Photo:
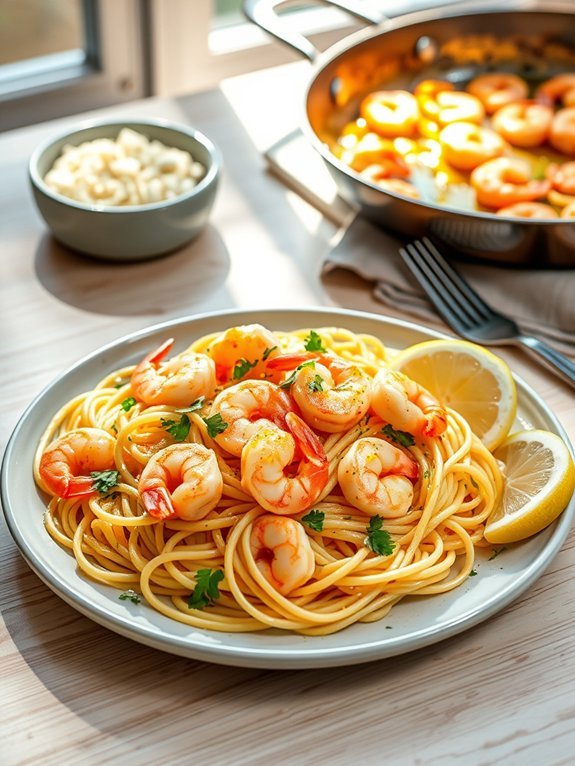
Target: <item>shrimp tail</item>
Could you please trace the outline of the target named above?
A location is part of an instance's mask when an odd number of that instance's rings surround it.
[[[289,353],[279,354],[272,358],[269,358],[266,362],[266,369],[270,371],[284,371],[293,370],[303,363],[317,359],[318,355],[311,352],[303,352],[299,353]]]
[[[141,492],[141,496],[144,507],[149,515],[160,520],[165,520],[174,517],[176,514],[168,493],[163,487],[158,487],[154,488],[146,488]]]
[[[445,411],[441,406],[431,406],[425,409],[425,419],[426,421],[422,431],[424,436],[437,437],[444,433],[447,427],[447,421]]]
[[[76,476],[70,478],[62,496],[68,498],[86,496],[93,494],[96,490],[94,489],[92,476]]]
[[[321,441],[313,431],[298,415],[293,412],[288,412],[285,418],[286,425],[304,456],[306,460],[321,469],[327,466],[327,458]]]
[[[174,342],[174,338],[170,338],[165,341],[156,349],[151,352],[143,359],[142,364],[150,363],[151,364],[156,364],[162,360],[169,352],[173,346]]]

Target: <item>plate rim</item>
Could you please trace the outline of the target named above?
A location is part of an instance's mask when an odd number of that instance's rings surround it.
[[[503,609],[525,592],[544,572],[558,553],[569,533],[575,513],[575,494],[554,525],[551,536],[516,580],[479,607],[470,610],[454,621],[420,630],[414,636],[382,636],[378,639],[333,647],[309,646],[317,637],[306,637],[305,646],[294,648],[257,647],[253,648],[192,642],[182,636],[162,634],[152,625],[133,622],[131,612],[124,615],[107,613],[104,605],[92,603],[51,569],[39,561],[20,527],[10,499],[8,471],[15,458],[20,433],[27,424],[30,416],[49,393],[60,386],[63,380],[91,362],[113,350],[131,345],[173,327],[234,317],[234,324],[257,322],[264,315],[268,317],[311,315],[350,318],[391,326],[432,338],[454,339],[452,335],[406,320],[381,314],[334,307],[314,307],[236,309],[234,308],[175,317],[120,336],[84,356],[61,372],[36,395],[20,416],[6,445],[0,473],[0,496],[7,525],[21,555],[38,578],[66,603],[88,618],[122,636],[160,650],[192,659],[241,667],[285,669],[329,667],[362,663],[406,653],[450,638],[488,619]],[[547,418],[575,456],[570,439],[557,417],[541,397],[518,375],[512,371],[518,390],[518,400],[525,396]],[[210,631],[190,629],[193,633],[210,635]],[[76,577],[83,577],[76,568]]]

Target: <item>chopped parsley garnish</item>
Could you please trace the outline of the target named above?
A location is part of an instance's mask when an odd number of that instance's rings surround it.
[[[314,509],[300,519],[302,522],[315,531],[320,532],[323,530],[323,525],[325,517],[325,513],[316,509]]]
[[[192,403],[189,407],[176,409],[176,412],[181,413],[191,413],[199,410],[204,406],[205,397],[201,396]]]
[[[278,348],[277,345],[276,346],[268,347],[264,350],[262,357],[263,361],[266,361],[271,353]]]
[[[135,398],[130,396],[125,399],[121,402],[121,408],[126,412],[128,412],[131,408],[137,404],[137,402]]]
[[[190,428],[190,420],[186,414],[182,414],[179,421],[174,421],[176,420],[162,418],[160,422],[163,428],[173,437],[175,441],[180,442],[184,441],[188,435]]]
[[[490,561],[494,559],[500,554],[506,550],[507,550],[507,546],[502,546],[502,547],[495,549],[493,549],[493,551],[488,560]]]
[[[321,338],[319,334],[313,330],[311,330],[309,336],[305,340],[304,345],[306,350],[312,352],[325,352],[326,350],[324,346]]]
[[[134,590],[130,589],[120,594],[118,598],[123,601],[128,600],[135,604],[140,604],[141,600],[140,596]]]
[[[203,419],[207,427],[208,435],[211,438],[215,438],[219,434],[224,432],[228,427],[228,422],[223,421],[222,417],[220,413],[216,413],[216,414],[210,417]]]
[[[423,474],[423,478],[425,479],[429,479],[431,474],[431,473],[429,469],[426,469]]]
[[[200,609],[213,604],[220,596],[218,585],[224,579],[224,572],[221,570],[201,569],[196,572],[196,585],[187,602],[188,608],[193,609]]]
[[[245,376],[250,370],[256,366],[259,360],[252,362],[242,358],[236,362],[235,367],[234,365],[232,376],[234,380],[239,380]]]
[[[375,553],[379,555],[387,556],[391,554],[396,546],[387,530],[382,529],[383,523],[382,516],[376,515],[371,517],[367,530],[368,534],[365,540],[365,545]]]
[[[473,569],[472,569],[469,574],[469,577],[472,577],[477,575],[477,571]]]
[[[412,434],[407,432],[394,429],[391,424],[387,424],[382,429],[382,433],[393,441],[404,447],[408,447],[415,444],[415,440]]]
[[[93,489],[104,495],[108,493],[110,489],[118,484],[119,478],[119,470],[106,470],[104,471],[97,471],[91,472],[92,483]]]
[[[313,379],[313,380],[309,382],[308,387],[311,392],[323,392],[323,385],[324,381],[322,377],[318,374],[316,374]]]
[[[479,486],[475,480],[470,475],[470,481],[472,485],[475,489],[479,489]]]
[[[315,367],[315,363],[314,359],[309,361],[305,362],[298,366],[284,382],[280,384],[280,388],[288,388],[294,383],[296,375],[298,371],[305,367]]]

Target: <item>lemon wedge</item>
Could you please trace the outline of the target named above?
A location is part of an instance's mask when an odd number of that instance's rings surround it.
[[[503,441],[509,432],[515,418],[517,402],[516,388],[510,369],[504,361],[481,346],[465,341],[453,339],[441,339],[422,342],[404,349],[391,362],[391,366],[419,383],[436,396],[441,403],[459,412],[467,421],[474,432],[491,452]]]
[[[575,466],[568,448],[556,434],[542,430],[519,431],[511,436],[494,452],[496,458],[505,464],[505,484],[501,502],[488,520],[484,534],[487,541],[495,544],[516,542],[533,535],[552,523],[566,507],[575,489]]]

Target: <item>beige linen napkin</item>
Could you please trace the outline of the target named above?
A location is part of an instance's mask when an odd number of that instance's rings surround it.
[[[552,341],[567,353],[575,354],[575,271],[509,269],[495,266],[463,262],[457,262],[453,265],[481,296],[494,308],[516,320],[523,331]],[[438,316],[435,309],[399,255],[400,241],[364,219],[358,217],[339,233],[321,268],[322,274],[326,274],[338,268],[352,271],[373,284],[373,295],[383,304],[403,310],[424,321]]]

